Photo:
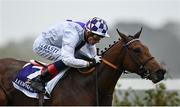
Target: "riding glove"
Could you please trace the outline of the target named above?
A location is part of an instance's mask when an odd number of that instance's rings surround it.
[[[93,67],[100,63],[101,63],[102,59],[101,60],[101,56],[96,56],[93,58],[92,59],[89,63],[89,67]]]
[[[102,59],[101,60],[101,56],[97,56],[99,55],[95,56],[94,58],[96,62],[97,63],[101,63]]]

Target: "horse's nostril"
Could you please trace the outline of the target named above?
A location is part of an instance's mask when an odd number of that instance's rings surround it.
[[[164,75],[166,72],[166,70],[164,68],[163,71]]]
[[[166,72],[166,70],[162,69],[161,69],[157,71],[157,76],[159,80],[163,80],[164,79],[164,75]]]
[[[152,79],[153,83],[157,83],[162,80],[164,79],[164,75],[166,72],[166,70],[160,69],[158,70],[151,75],[152,77]]]
[[[159,74],[163,75],[167,72],[166,71],[165,69],[161,69],[157,71],[159,72]]]

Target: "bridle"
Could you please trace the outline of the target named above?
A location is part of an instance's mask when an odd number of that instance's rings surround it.
[[[137,71],[137,75],[138,73],[141,77],[142,78],[149,78],[150,74],[149,69],[148,71],[145,67],[148,62],[154,59],[154,57],[151,57],[146,60],[147,61],[141,62],[137,56],[133,51],[129,50],[129,45],[135,41],[139,41],[139,39],[133,39],[124,45],[123,46],[126,52],[130,58],[130,60],[131,58],[134,63],[135,64],[139,67]]]
[[[146,60],[147,61],[141,62],[137,56],[133,51],[129,50],[129,45],[134,42],[137,41],[139,41],[139,39],[133,39],[123,45],[123,49],[125,49],[125,53],[124,55],[128,54],[128,55],[132,60],[134,63],[135,64],[139,67],[137,71],[137,75],[138,73],[141,77],[142,78],[146,78],[148,79],[150,75],[149,69],[148,71],[145,67],[145,66],[148,62],[154,59],[154,57],[151,57]],[[115,65],[103,58],[102,61],[104,63],[116,70],[116,71],[125,72],[125,70],[122,64],[121,68],[119,65],[119,67]]]

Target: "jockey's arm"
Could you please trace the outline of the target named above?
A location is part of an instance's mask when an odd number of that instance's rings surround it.
[[[61,58],[65,65],[66,64],[68,66],[76,68],[80,68],[87,67],[89,66],[89,62],[84,60],[75,58],[74,53],[75,55],[75,48],[79,40],[78,32],[71,27],[69,27],[65,29],[64,30],[63,34],[64,33],[62,40],[61,56]]]
[[[98,56],[97,55],[96,45],[92,45],[90,46],[89,47],[90,53],[92,57]]]
[[[64,45],[62,48],[62,52],[61,50],[62,54],[61,52],[62,57],[62,61],[68,66],[76,68],[80,68],[87,67],[89,64],[89,62],[84,60],[75,58],[74,55],[74,48],[68,45]]]

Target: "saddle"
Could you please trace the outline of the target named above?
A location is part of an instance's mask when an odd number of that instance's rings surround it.
[[[31,87],[30,84],[31,79],[32,79],[37,76],[41,74],[41,73],[45,68],[48,65],[46,64],[38,61],[32,60],[30,60],[30,62],[24,65],[22,69],[18,72],[15,78],[12,82],[14,87],[19,90],[23,92],[23,93],[29,97],[33,98],[37,98],[37,94],[38,92]],[[47,83],[46,90],[47,91],[46,94],[46,98],[44,99],[48,99],[50,96],[50,94],[53,88],[59,80],[64,74],[68,69],[65,70],[61,73],[60,74],[58,77],[54,78],[50,81]]]

